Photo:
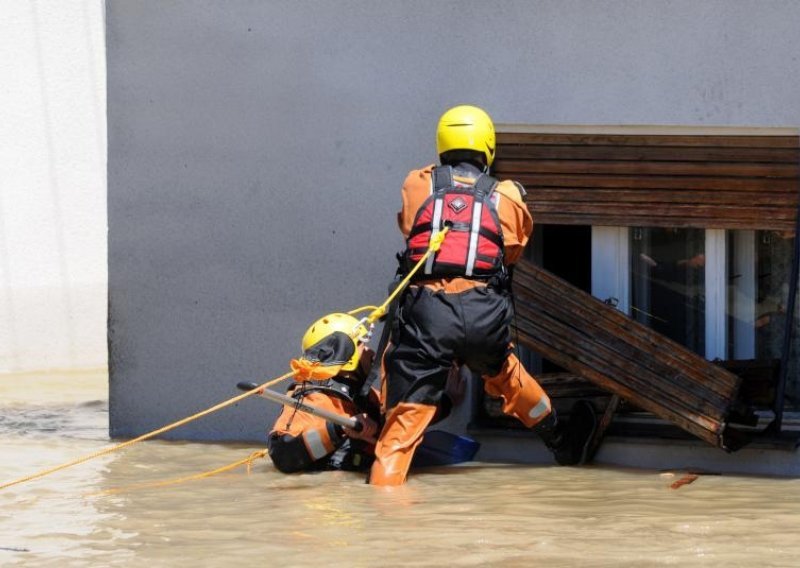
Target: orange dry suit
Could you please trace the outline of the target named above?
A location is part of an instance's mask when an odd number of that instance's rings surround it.
[[[552,407],[549,398],[512,352],[510,325],[513,316],[508,270],[520,258],[533,228],[533,220],[523,200],[524,189],[514,181],[495,181],[469,162],[453,166],[429,166],[408,174],[402,189],[402,208],[398,215],[399,228],[408,241],[404,257],[407,269],[420,254],[432,232],[450,227],[440,250],[404,294],[395,315],[390,343],[384,354],[383,362],[386,379],[384,386],[385,423],[377,444],[369,482],[378,485],[398,485],[405,482],[412,458],[426,428],[433,420],[442,397],[448,373],[453,364],[464,364],[483,378],[485,392],[503,401],[503,413],[518,418],[525,426],[542,428],[546,443]]]
[[[374,458],[374,445],[361,439],[349,439],[341,427],[316,416],[284,406],[268,435],[268,451],[273,463],[278,470],[285,473],[315,470],[338,470],[361,471],[368,469]],[[343,372],[325,381],[309,381],[292,384],[287,394],[305,403],[334,412],[343,416],[354,416],[366,412],[373,421],[380,422],[380,393],[373,388],[364,386],[372,358],[369,351],[362,355],[357,368],[350,372]]]

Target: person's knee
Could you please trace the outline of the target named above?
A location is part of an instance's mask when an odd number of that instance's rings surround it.
[[[514,352],[514,348],[508,345],[498,346],[491,348],[486,347],[481,351],[473,354],[465,363],[471,371],[486,378],[493,378],[502,375],[510,377],[514,374],[514,366],[515,358],[510,357]]]
[[[286,434],[284,435],[271,435],[268,440],[268,453],[276,469],[283,473],[294,473],[306,470],[313,465],[314,461],[309,454],[302,440],[298,437]]]

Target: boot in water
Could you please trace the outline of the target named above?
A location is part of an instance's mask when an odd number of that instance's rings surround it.
[[[592,440],[597,427],[597,418],[592,404],[584,400],[579,400],[573,405],[568,422],[564,429],[563,442],[560,447],[554,449],[554,455],[557,462],[561,465],[577,465],[586,463],[592,458],[589,454]]]
[[[589,454],[591,442],[597,426],[597,421],[593,406],[588,401],[580,400],[573,405],[568,422],[559,421],[554,410],[542,423],[536,425],[534,429],[542,438],[545,444],[549,448],[560,465],[577,465],[586,463],[591,458]]]

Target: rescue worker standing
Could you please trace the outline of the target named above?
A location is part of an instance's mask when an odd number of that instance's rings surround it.
[[[285,406],[268,434],[268,452],[277,470],[286,473],[316,470],[334,470],[367,471],[374,457],[374,440],[380,420],[380,394],[374,389],[364,385],[374,355],[359,338],[367,335],[367,329],[355,318],[347,314],[335,313],[321,318],[309,327],[302,339],[303,363],[315,365],[315,372],[322,368],[329,378],[323,380],[296,382],[290,386],[288,394],[299,401],[346,417],[355,416],[362,425],[362,430],[358,432],[335,425],[322,418]]]
[[[386,378],[384,386],[385,422],[377,444],[368,483],[379,485],[399,485],[405,482],[412,458],[441,401],[447,377],[452,365],[465,365],[482,377],[486,393],[503,400],[503,412],[537,431],[561,465],[585,462],[587,445],[595,429],[596,420],[591,405],[581,400],[572,410],[569,425],[560,424],[545,392],[514,355],[510,329],[513,311],[510,295],[510,268],[519,260],[534,226],[524,201],[523,186],[508,180],[499,182],[487,174],[495,155],[495,132],[490,116],[477,107],[465,105],[452,108],[443,114],[437,127],[437,150],[442,166],[429,166],[409,173],[402,188],[402,206],[397,223],[407,242],[400,271],[409,269],[422,257],[433,235],[449,227],[440,251],[429,259],[401,299],[394,320],[390,344],[384,355]]]

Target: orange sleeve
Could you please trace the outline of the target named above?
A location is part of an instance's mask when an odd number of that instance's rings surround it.
[[[328,439],[327,430],[328,422],[323,418],[283,406],[281,412],[273,426],[270,432],[295,436],[303,436],[311,432],[317,432],[323,435],[323,439]],[[354,405],[343,400],[318,391],[314,391],[305,395],[302,400],[310,405],[327,410],[342,416],[352,416],[356,410]]]
[[[495,190],[498,195],[497,209],[500,222],[503,232],[505,251],[505,261],[507,265],[513,265],[520,259],[533,228],[533,219],[524,201],[519,187],[513,181],[505,180],[498,184]]]
[[[422,169],[411,171],[406,178],[401,191],[402,203],[401,209],[397,215],[398,225],[401,232],[406,239],[412,227],[417,212],[420,208],[431,192],[431,180],[433,165],[430,165]]]

